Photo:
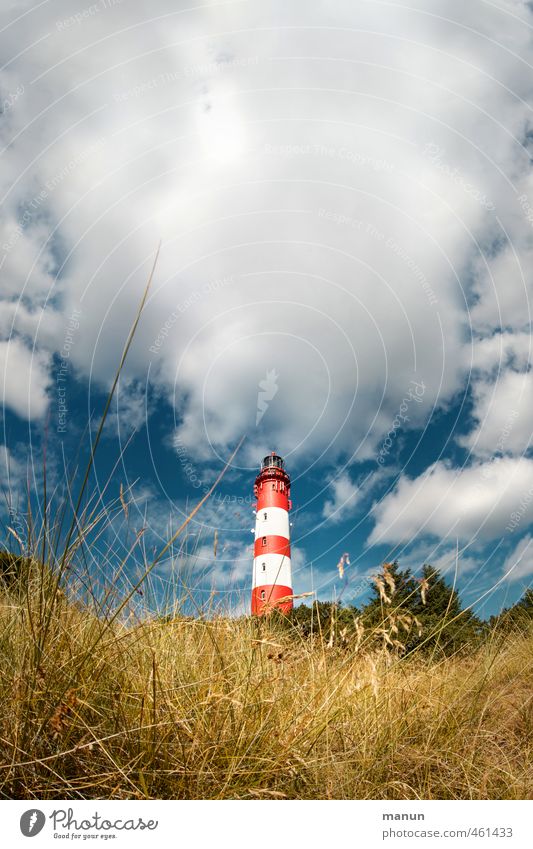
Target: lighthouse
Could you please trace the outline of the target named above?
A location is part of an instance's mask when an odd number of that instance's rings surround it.
[[[276,607],[284,613],[292,611],[292,580],[291,571],[289,511],[292,506],[290,499],[290,478],[284,467],[284,460],[274,452],[263,458],[260,472],[255,480],[254,493],[257,500],[256,509],[255,535],[251,608],[254,615],[264,615]]]

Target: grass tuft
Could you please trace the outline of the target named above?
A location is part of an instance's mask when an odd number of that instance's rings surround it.
[[[179,798],[227,798],[516,799],[533,797],[533,635],[525,633],[487,642],[471,654],[433,660],[419,652],[396,658],[387,650],[369,650],[357,636],[333,646],[318,634],[310,640],[276,619],[190,619],[176,614],[163,620],[148,614],[137,621],[99,618],[89,606],[69,600],[43,573],[38,561],[31,559],[23,575],[0,590],[0,793],[3,798]],[[46,621],[46,641],[38,635]]]

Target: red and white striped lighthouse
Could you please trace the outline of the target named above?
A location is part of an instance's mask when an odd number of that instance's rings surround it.
[[[269,612],[275,607],[286,614],[292,609],[292,580],[291,571],[289,511],[292,506],[290,499],[290,478],[284,468],[284,460],[273,452],[263,459],[260,472],[255,481],[254,494],[257,499],[252,591],[252,614],[263,615]]]

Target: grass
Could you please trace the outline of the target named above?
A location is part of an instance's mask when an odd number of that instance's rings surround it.
[[[183,617],[180,602],[195,603],[180,581],[180,598],[169,617],[166,597],[164,616],[154,617],[154,606],[146,601],[155,567],[167,556],[174,560],[174,542],[215,488],[237,452],[239,444],[207,494],[133,582],[124,575],[133,550],[143,546],[139,533],[123,558],[105,555],[100,567],[110,575],[107,587],[97,587],[91,570],[81,566],[102,559],[97,543],[116,509],[127,511],[122,488],[119,499],[104,507],[102,498],[111,480],[90,496],[88,492],[96,451],[115,390],[146,300],[157,261],[157,255],[123,351],[76,498],[72,491],[79,472],[76,458],[65,501],[53,511],[54,495],[47,492],[45,460],[41,509],[34,521],[29,493],[27,541],[11,527],[6,529],[26,555],[11,573],[0,579],[0,797],[23,799],[225,798],[374,799],[533,799],[533,634],[493,635],[470,653],[443,659],[417,650],[401,658],[392,633],[386,635],[393,648],[374,649],[373,635],[356,631],[352,641],[327,639],[319,632],[306,639],[276,618]]]
[[[165,621],[148,616],[113,620],[67,598],[61,590],[53,595],[55,583],[35,559],[15,585],[3,588],[0,598],[0,793],[3,798],[123,798],[486,799],[533,798],[533,635],[520,634],[490,639],[472,655],[430,660],[420,652],[404,657],[365,647],[365,640],[342,647],[328,644],[319,635],[307,640],[274,620],[176,618]],[[45,642],[38,638],[46,625]]]

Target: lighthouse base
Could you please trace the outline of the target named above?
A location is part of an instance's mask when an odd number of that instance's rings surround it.
[[[255,587],[252,591],[252,598],[251,609],[252,615],[266,615],[271,612],[275,608],[287,615],[292,610],[293,606],[292,598],[286,598],[292,596],[293,592],[291,588],[286,586],[271,585]]]

